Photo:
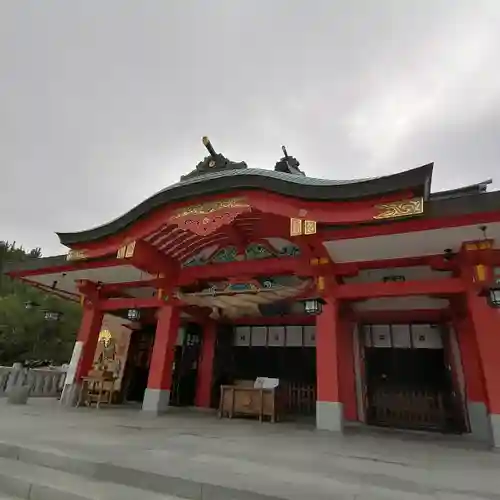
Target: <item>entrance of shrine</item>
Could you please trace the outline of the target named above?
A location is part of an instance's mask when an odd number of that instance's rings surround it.
[[[223,384],[252,384],[257,377],[278,378],[285,402],[287,415],[299,415],[303,416],[314,415],[316,404],[316,372],[315,325],[245,325],[232,327],[228,325],[225,329],[219,331],[214,364],[214,376],[215,388]],[[218,404],[218,396],[214,393],[212,401],[213,405]]]
[[[202,336],[202,331],[200,325],[193,323],[187,323],[180,328],[175,349],[172,377],[172,389],[170,401],[171,406],[194,406],[196,393],[198,366]],[[147,386],[156,328],[156,323],[142,325],[140,330],[134,331],[131,336],[123,380],[121,401],[135,403],[142,403]]]
[[[418,324],[393,324],[391,325],[363,325],[362,332],[364,337],[365,401],[367,423],[373,425],[414,429],[434,430],[444,432],[463,432],[463,415],[459,401],[459,392],[455,386],[446,340],[447,331],[444,325]]]
[[[192,323],[188,323],[181,328],[175,352],[172,376],[172,389],[170,401],[170,405],[175,406],[194,406],[196,394],[198,367],[202,337],[202,329],[199,324]]]
[[[142,403],[147,385],[152,351],[156,325],[144,325],[141,329],[132,332],[129,345],[123,379],[121,399],[125,402],[138,403]]]

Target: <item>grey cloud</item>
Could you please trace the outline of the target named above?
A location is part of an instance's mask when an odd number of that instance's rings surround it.
[[[193,168],[204,154],[199,138],[208,133],[217,148],[233,159],[246,161],[254,167],[272,168],[284,142],[309,175],[337,178],[362,177],[392,172],[435,160],[435,189],[474,182],[496,175],[497,143],[494,136],[499,124],[500,74],[496,58],[500,47],[500,5],[496,0],[398,1],[282,1],[196,0],[163,1],[107,0],[103,2],[78,0],[6,0],[0,3],[0,230],[0,237],[22,242],[27,246],[42,246],[46,254],[60,251],[54,232],[88,228],[114,218]]]

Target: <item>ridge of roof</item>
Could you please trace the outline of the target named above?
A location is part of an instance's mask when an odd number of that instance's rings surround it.
[[[488,185],[492,184],[493,180],[488,178],[487,180],[477,183],[449,190],[440,191],[433,193],[431,193],[430,198],[431,200],[442,199],[474,195],[484,193],[486,193]]]
[[[168,203],[178,202],[202,196],[223,193],[233,190],[250,190],[259,189],[304,200],[319,201],[346,201],[371,198],[409,189],[414,190],[416,194],[428,199],[433,167],[433,162],[426,165],[394,174],[366,179],[348,180],[327,180],[271,170],[249,168],[202,173],[193,177],[184,179],[161,190],[121,216],[105,224],[92,229],[70,233],[57,232],[62,244],[69,246],[77,243],[97,240],[118,232],[153,210]]]

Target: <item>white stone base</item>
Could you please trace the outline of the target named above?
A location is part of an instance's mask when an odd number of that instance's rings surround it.
[[[316,425],[317,429],[338,432],[343,432],[343,405],[339,402],[330,402],[316,401]]]
[[[500,449],[500,415],[498,414],[490,414],[490,420],[492,436],[492,446],[497,449]]]
[[[158,415],[167,412],[169,407],[170,395],[170,390],[151,389],[147,388],[145,392],[142,407],[142,411]]]
[[[471,435],[475,440],[488,443],[489,445],[492,441],[492,434],[491,423],[486,405],[482,402],[474,402],[470,401],[467,403],[469,420],[471,431]]]
[[[68,384],[64,385],[64,386],[60,400],[60,405],[67,407],[74,407],[77,405],[81,390],[81,384],[74,383],[72,384]]]

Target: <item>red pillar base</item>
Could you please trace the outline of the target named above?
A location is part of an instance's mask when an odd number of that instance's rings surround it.
[[[157,325],[150,368],[147,388],[144,396],[142,408],[145,412],[156,414],[167,412],[170,402],[170,398],[172,374],[172,368],[174,360],[174,351],[180,325],[180,310],[171,306],[166,305],[158,311]]]

